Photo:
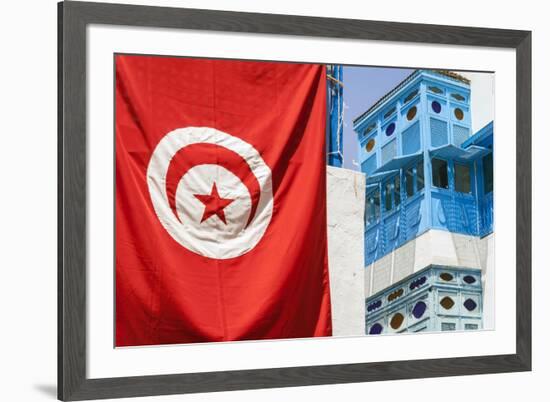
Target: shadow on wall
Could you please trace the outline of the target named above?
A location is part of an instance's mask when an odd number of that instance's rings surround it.
[[[57,399],[57,387],[56,385],[48,384],[35,384],[34,387],[36,390],[45,395],[54,399]]]

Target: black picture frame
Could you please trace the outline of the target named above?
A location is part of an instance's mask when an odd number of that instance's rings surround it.
[[[58,399],[63,400],[77,400],[282,387],[494,373],[531,371],[531,65],[531,31],[526,31],[327,18],[129,5],[76,2],[60,2],[58,6]],[[90,24],[100,24],[305,36],[509,48],[516,50],[516,140],[517,150],[516,189],[517,214],[516,301],[516,354],[383,362],[277,368],[112,378],[90,379],[86,377],[86,90],[86,27]]]

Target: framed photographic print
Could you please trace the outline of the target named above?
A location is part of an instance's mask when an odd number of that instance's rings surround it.
[[[507,372],[531,370],[531,33],[524,31],[63,1],[59,6],[59,240],[58,396],[62,401]]]

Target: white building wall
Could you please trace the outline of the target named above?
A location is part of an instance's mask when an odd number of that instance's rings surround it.
[[[470,80],[471,98],[470,107],[472,119],[472,133],[475,133],[490,122],[494,120],[494,73],[459,72],[462,75]]]
[[[328,248],[333,336],[349,336],[364,335],[365,322],[364,263],[364,233],[363,220],[365,196],[365,175],[359,172],[328,166],[327,172]]]
[[[483,324],[485,329],[495,329],[495,258],[495,246],[494,233],[492,233],[479,241],[480,251],[482,258],[481,263],[483,286]]]

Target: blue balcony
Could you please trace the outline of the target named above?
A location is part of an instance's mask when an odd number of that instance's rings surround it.
[[[493,231],[492,161],[493,127],[492,123],[471,136],[470,90],[468,81],[455,74],[432,71],[418,70],[409,77],[367,111],[353,121],[361,145],[359,155],[362,170],[367,176],[365,219],[365,264],[368,265],[430,229],[437,229],[474,236],[485,236]]]

